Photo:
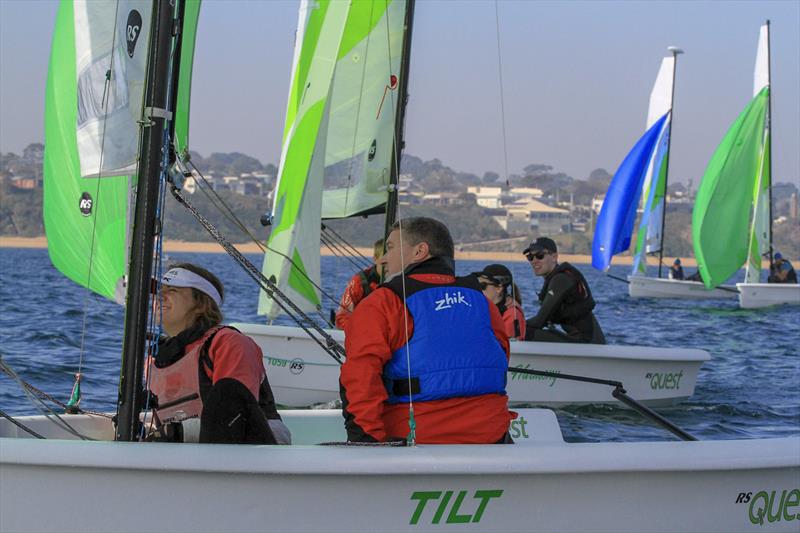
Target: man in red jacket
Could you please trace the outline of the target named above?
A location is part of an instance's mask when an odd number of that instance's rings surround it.
[[[344,330],[346,325],[349,320],[356,305],[357,305],[380,284],[380,269],[378,265],[384,251],[384,240],[380,239],[373,244],[373,256],[374,262],[372,266],[355,274],[348,283],[341,297],[339,306],[335,314],[335,324],[338,329]]]
[[[445,225],[435,219],[416,217],[397,222],[387,240],[386,253],[380,261],[391,279],[379,287],[357,306],[346,328],[347,359],[341,370],[340,383],[344,417],[349,440],[359,442],[384,442],[410,439],[420,443],[509,443],[508,426],[513,415],[508,409],[505,390],[509,344],[498,309],[481,293],[475,276],[455,278],[453,241]],[[412,408],[415,427],[408,425]]]

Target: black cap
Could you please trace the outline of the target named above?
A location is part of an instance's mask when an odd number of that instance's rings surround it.
[[[673,264],[680,265],[681,265],[681,260],[678,258],[675,259]]]
[[[475,273],[478,276],[485,277],[500,285],[506,286],[511,284],[512,279],[512,275],[508,268],[500,264],[492,264],[485,267],[482,271]]]
[[[523,250],[523,254],[533,253],[534,254],[539,252],[546,251],[552,253],[557,253],[557,248],[556,244],[552,239],[545,237],[538,237],[535,241],[531,242],[529,246]]]

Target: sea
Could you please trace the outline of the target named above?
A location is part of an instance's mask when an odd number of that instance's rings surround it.
[[[700,370],[694,395],[673,407],[658,410],[663,416],[698,438],[712,440],[800,435],[800,306],[785,306],[754,310],[739,310],[737,299],[695,301],[683,300],[635,300],[628,297],[626,284],[594,270],[588,265],[577,265],[588,280],[598,305],[595,311],[610,344],[704,349],[713,357]],[[82,407],[91,411],[113,411],[116,403],[124,312],[123,307],[93,294],[62,276],[50,263],[46,249],[1,248],[0,253],[0,358],[23,380],[64,402],[70,397],[76,372],[82,372]],[[663,440],[674,437],[627,408],[610,406],[581,406],[555,409],[566,441],[574,442]],[[223,310],[226,322],[264,322],[257,314],[257,288],[243,270],[227,254],[169,253],[166,262],[193,262],[212,270],[224,281],[226,295]],[[39,414],[17,382],[0,372],[0,410],[12,415]],[[356,268],[351,261],[340,257],[322,257],[323,289],[337,298]],[[505,263],[511,269],[522,294],[526,316],[534,316],[538,307],[536,295],[542,284],[526,262]],[[481,270],[487,262],[457,261],[459,275]],[[612,267],[610,275],[625,278],[628,267]],[[248,254],[248,259],[260,267],[261,256]],[[281,317],[275,323],[292,323]]]

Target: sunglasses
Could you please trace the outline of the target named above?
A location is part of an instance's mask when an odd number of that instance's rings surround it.
[[[548,252],[543,252],[533,253],[527,252],[525,256],[529,262],[535,260],[533,259],[542,260],[546,255],[550,255],[549,254]]]

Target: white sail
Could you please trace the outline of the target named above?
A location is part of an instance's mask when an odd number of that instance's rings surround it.
[[[748,260],[746,264],[745,283],[759,283],[761,279],[761,268],[762,258],[768,254],[771,246],[770,239],[770,212],[771,162],[769,156],[770,133],[769,112],[765,115],[763,138],[761,145],[759,174],[756,180],[753,198],[753,213]],[[753,93],[754,97],[766,88],[770,92],[769,51],[769,24],[763,24],[760,30],[755,64]]]
[[[75,65],[78,83],[77,120],[77,141],[82,177],[129,175],[135,172],[144,89],[152,0],[120,0],[116,2],[105,2],[90,0],[76,0],[74,4],[76,61]],[[139,48],[144,48],[145,53],[133,53]]]

